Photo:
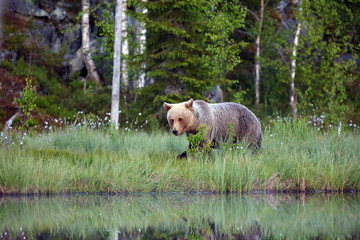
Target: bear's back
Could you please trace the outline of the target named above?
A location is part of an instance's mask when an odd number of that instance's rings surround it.
[[[194,100],[194,107],[201,117],[202,118],[211,118],[208,120],[214,121],[218,120],[225,121],[229,118],[229,120],[233,120],[235,118],[239,118],[243,116],[248,116],[248,117],[257,119],[255,115],[246,107],[240,104],[232,102],[216,103],[208,103],[204,101],[200,100],[196,100],[195,102]]]
[[[245,137],[249,138],[249,140],[258,141],[259,138],[261,138],[261,127],[260,123],[254,113],[244,106],[240,104],[231,102],[219,103],[212,104],[201,100],[195,100],[194,103],[195,117],[199,120],[198,123],[207,125],[210,129],[211,138],[226,138],[230,125],[233,125],[235,131],[235,135],[241,139]]]

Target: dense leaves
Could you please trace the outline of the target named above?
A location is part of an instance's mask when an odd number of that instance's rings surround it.
[[[251,108],[255,101],[254,72],[255,56],[255,40],[259,30],[260,0],[210,0],[128,0],[125,13],[128,17],[127,36],[129,43],[129,55],[122,56],[128,63],[129,89],[122,88],[120,107],[123,114],[122,123],[137,118],[141,111],[143,118],[164,120],[164,114],[161,110],[162,101],[177,102],[187,100],[191,97],[198,99],[207,99],[209,90],[218,85],[223,91],[225,101],[233,101],[241,103]],[[360,16],[360,0],[320,0],[314,1],[302,0],[302,13],[300,17],[298,1],[265,1],[263,25],[261,29],[260,59],[260,103],[255,113],[262,119],[267,115],[280,112],[284,115],[290,113],[289,96],[290,72],[293,44],[297,23],[302,22],[297,50],[295,84],[297,106],[299,115],[312,116],[324,116],[326,122],[334,123],[344,119],[360,123],[360,82],[359,78]],[[36,23],[28,17],[4,15],[3,48],[16,51],[17,57],[15,64],[3,61],[0,65],[14,77],[23,77],[24,83],[27,75],[33,78],[35,93],[40,94],[35,111],[42,112],[55,116],[74,116],[77,110],[83,110],[97,114],[109,112],[110,96],[106,97],[111,84],[114,35],[114,0],[94,1],[90,22],[93,27],[93,34],[101,48],[94,57],[102,77],[102,88],[96,90],[93,83],[84,81],[82,72],[72,76],[64,75],[63,60],[67,54],[67,46],[65,42],[58,54],[43,48],[37,41],[32,41],[29,34]],[[145,74],[145,87],[138,88],[135,83],[140,74]],[[75,23],[79,20],[80,12],[78,17],[67,17]],[[2,123],[11,116],[2,115]],[[143,27],[147,31],[139,31],[139,26]],[[64,92],[69,97],[64,99]],[[6,107],[0,111],[6,112]]]
[[[289,103],[290,63],[292,59],[293,40],[296,29],[296,23],[301,21],[302,25],[296,59],[296,74],[295,83],[297,102],[300,114],[309,115],[315,114],[319,115],[324,114],[326,119],[330,122],[339,122],[349,110],[349,106],[356,109],[359,105],[351,100],[352,96],[348,90],[350,86],[359,81],[359,74],[356,62],[359,58],[359,40],[357,36],[360,30],[359,19],[359,3],[352,1],[346,4],[340,1],[312,1],[304,0],[302,6],[302,16],[298,15],[298,5],[282,2],[276,6],[267,6],[266,11],[262,39],[261,77],[262,82],[260,102],[263,102],[265,111],[277,111],[281,108],[284,113],[289,112]],[[246,25],[251,33],[251,26]],[[254,18],[250,13],[249,20]],[[281,10],[281,5],[286,8]]]
[[[133,8],[144,8],[148,10],[147,14],[132,13],[137,19],[146,23],[147,34],[145,55],[148,78],[152,78],[156,85],[166,83],[163,90],[157,94],[154,103],[158,104],[164,100],[174,102],[187,99],[191,96],[195,98],[203,98],[202,93],[210,87],[218,83],[227,84],[226,74],[233,70],[234,66],[240,63],[239,53],[244,43],[235,41],[231,36],[236,28],[242,27],[245,16],[245,10],[239,6],[237,1],[224,2],[220,1],[167,1],[163,2],[153,1],[146,2],[140,1],[132,1]]]

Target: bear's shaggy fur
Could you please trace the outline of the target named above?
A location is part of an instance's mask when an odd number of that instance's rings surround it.
[[[167,113],[167,119],[173,130],[173,134],[177,136],[181,135],[185,132],[188,135],[197,133],[196,129],[202,124],[206,125],[208,129],[206,140],[201,145],[208,143],[210,140],[215,147],[219,141],[226,141],[228,136],[229,125],[232,124],[234,128],[235,141],[247,140],[250,146],[260,147],[262,140],[261,126],[256,116],[246,107],[240,104],[229,102],[224,103],[210,104],[204,101],[190,99],[189,101],[176,104],[169,104],[165,102],[163,105]],[[181,158],[186,158],[186,151],[178,156]]]

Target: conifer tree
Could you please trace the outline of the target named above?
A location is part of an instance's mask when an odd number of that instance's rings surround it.
[[[145,23],[147,34],[145,57],[147,69],[147,77],[153,79],[154,84],[149,87],[156,102],[185,100],[190,97],[203,98],[202,93],[208,88],[219,83],[226,84],[226,75],[240,60],[238,54],[243,43],[236,43],[231,39],[231,35],[236,27],[240,27],[243,23],[246,11],[239,7],[236,1],[220,1],[192,0],[188,1],[180,0],[172,0],[170,1],[132,1],[133,6],[148,9],[147,14],[133,13],[135,17]],[[147,88],[142,92],[150,92]]]

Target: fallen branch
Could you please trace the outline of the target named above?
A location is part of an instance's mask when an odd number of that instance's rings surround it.
[[[9,130],[14,120],[17,116],[21,116],[23,114],[19,111],[15,113],[5,124],[5,126],[3,130],[4,132]]]

